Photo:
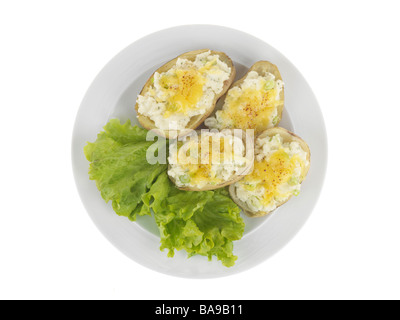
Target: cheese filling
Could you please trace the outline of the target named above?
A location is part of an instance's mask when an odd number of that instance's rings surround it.
[[[204,124],[210,128],[222,129],[227,128],[254,129],[257,134],[258,133],[268,128],[275,126],[280,120],[278,113],[277,106],[284,102],[280,99],[280,94],[283,88],[283,82],[280,80],[275,80],[275,76],[271,73],[267,73],[260,75],[255,71],[251,71],[240,86],[234,87],[228,91],[223,108],[217,111],[214,117],[207,118]]]
[[[283,143],[282,137],[278,134],[271,138],[267,137],[256,140],[255,152],[256,156],[253,172],[242,179],[235,184],[236,195],[242,201],[247,204],[252,211],[264,211],[268,212],[274,210],[278,204],[286,200],[292,195],[298,195],[300,191],[301,183],[303,179],[302,173],[307,165],[308,167],[307,153],[303,150],[298,142],[287,142]]]
[[[155,122],[156,127],[163,130],[180,130],[185,129],[191,117],[203,114],[212,106],[215,96],[219,94],[223,90],[224,82],[229,79],[231,72],[231,68],[225,63],[220,60],[218,55],[213,55],[209,51],[197,55],[195,61],[179,58],[174,66],[166,72],[160,73],[156,72],[152,80],[153,82],[148,91],[143,95],[139,95],[137,99],[138,107],[138,113],[148,117]]]
[[[174,179],[177,186],[182,187],[193,187],[202,188],[207,185],[217,185],[232,179],[233,175],[240,174],[249,163],[245,155],[245,148],[243,140],[229,133],[221,132],[217,133],[213,132],[204,132],[196,139],[190,139],[184,142],[173,142],[170,147],[170,151],[168,159],[170,166],[167,174]]]

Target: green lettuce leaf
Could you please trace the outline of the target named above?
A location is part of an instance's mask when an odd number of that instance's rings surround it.
[[[146,210],[142,210],[142,195],[148,191],[159,174],[167,169],[167,164],[160,164],[150,165],[146,159],[146,151],[154,142],[146,140],[147,131],[131,125],[129,120],[123,125],[120,124],[119,120],[113,119],[104,127],[104,131],[99,134],[95,143],[88,143],[84,150],[85,156],[90,162],[89,176],[91,180],[96,180],[96,184],[101,193],[101,195],[106,202],[112,201],[112,206],[115,212],[119,215],[125,216],[134,221],[137,214],[142,215],[149,214]]]
[[[177,189],[169,179],[166,171],[168,166],[164,164],[149,164],[146,159],[146,151],[154,142],[146,140],[147,131],[131,125],[130,120],[122,125],[119,120],[114,119],[107,124],[94,143],[88,143],[84,150],[86,157],[90,163],[89,175],[90,179],[95,180],[105,202],[112,201],[113,210],[119,215],[125,216],[133,221],[138,216],[153,215],[159,230],[161,239],[161,250],[168,249],[168,257],[173,257],[175,250],[186,250],[189,257],[197,254],[206,256],[210,261],[214,255],[226,266],[233,266],[237,258],[233,253],[233,241],[238,240],[242,237],[244,229],[244,223],[240,215],[240,209],[230,198],[226,189],[199,192],[191,191],[184,191]]]
[[[242,237],[245,225],[240,215],[240,209],[230,198],[226,189],[199,192],[191,191],[181,191],[174,187],[164,171],[158,178],[144,198],[153,200],[150,206],[153,210],[155,219],[160,232],[161,240],[161,250],[168,249],[168,256],[173,257],[175,250],[186,250],[190,256],[197,255],[207,256],[210,261],[214,255],[227,267],[233,266],[237,258],[233,253],[233,241],[238,240]]]

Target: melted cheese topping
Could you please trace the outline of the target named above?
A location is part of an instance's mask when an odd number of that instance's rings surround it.
[[[239,199],[244,202],[254,211],[271,211],[275,209],[279,203],[288,199],[291,195],[299,193],[301,183],[304,177],[302,175],[306,166],[308,165],[307,154],[297,142],[283,143],[280,135],[276,135],[272,138],[265,138],[256,140],[256,159],[253,172],[240,181],[235,184],[236,189],[236,193]]]
[[[218,55],[211,55],[211,52],[205,52],[197,55],[195,61],[179,58],[174,66],[166,72],[161,73],[155,72],[153,79],[153,83],[144,95],[139,95],[137,100],[138,106],[138,113],[146,116],[153,120],[157,128],[164,130],[178,130],[185,129],[191,117],[203,114],[213,105],[215,96],[223,90],[224,81],[230,78],[231,70],[227,64],[221,61]]]
[[[290,158],[283,148],[281,148],[270,156],[268,160],[256,161],[254,167],[253,173],[245,178],[244,184],[249,183],[256,183],[257,188],[262,188],[265,190],[260,200],[263,206],[267,206],[276,198],[285,198],[291,195],[291,191],[280,187],[280,186],[288,183],[292,178],[294,171],[297,166],[302,167],[305,165],[297,155]]]
[[[199,101],[203,93],[203,86],[205,82],[205,79],[199,71],[194,69],[184,70],[178,70],[171,74],[164,74],[159,80],[161,89],[163,91],[166,103],[166,109],[163,115],[166,119],[175,113],[180,113],[187,115],[189,110],[194,108]]]
[[[240,173],[247,165],[248,161],[245,157],[245,149],[243,141],[239,138],[223,132],[218,133],[204,132],[199,139],[191,139],[180,145],[177,143],[173,143],[170,148],[170,155],[168,159],[170,166],[168,173],[175,180],[177,185],[181,187],[186,186],[201,188],[207,185],[217,185],[229,180],[236,174]]]
[[[215,118],[208,118],[205,123],[208,127],[220,129],[227,128],[254,129],[256,134],[276,125],[280,120],[277,109],[283,102],[280,98],[280,93],[283,87],[282,81],[278,80],[275,81],[275,77],[270,73],[266,73],[263,77],[254,71],[250,71],[243,83],[239,87],[235,87],[229,90],[222,109],[216,112]]]
[[[226,103],[226,108],[219,115],[220,122],[227,123],[231,123],[232,127],[244,129],[247,128],[256,130],[256,133],[264,130],[270,126],[271,121],[271,117],[275,110],[275,96],[276,94],[274,89],[268,91],[251,88],[247,88],[241,92],[233,91],[227,96]]]

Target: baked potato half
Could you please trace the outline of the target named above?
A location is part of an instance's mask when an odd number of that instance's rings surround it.
[[[259,217],[267,215],[288,201],[293,195],[297,195],[300,191],[300,186],[307,174],[310,166],[310,150],[306,142],[293,133],[283,128],[277,127],[263,131],[255,140],[255,159],[253,172],[234,184],[230,185],[229,190],[231,197],[236,204],[240,206],[248,217]]]
[[[241,79],[235,82],[224,97],[219,100],[213,116],[205,120],[205,125],[210,128],[220,129],[230,128],[251,129],[255,130],[256,135],[267,129],[278,125],[281,120],[284,106],[284,90],[282,78],[277,66],[267,61],[257,61]]]
[[[190,191],[200,191],[211,190],[221,188],[236,182],[252,171],[254,160],[254,139],[253,135],[246,135],[246,132],[241,130],[231,130],[227,129],[222,131],[194,131],[194,134],[190,134],[181,139],[182,141],[174,140],[170,145],[170,149],[168,161],[168,176],[178,189]]]
[[[175,138],[186,134],[200,125],[212,112],[218,99],[225,94],[235,78],[236,70],[231,59],[225,53],[206,49],[202,49],[185,53],[168,62],[156,70],[145,84],[137,99],[135,107],[139,123],[147,130],[153,129],[159,134],[168,138]]]

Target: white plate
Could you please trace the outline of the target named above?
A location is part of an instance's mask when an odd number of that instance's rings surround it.
[[[88,90],[79,109],[74,129],[72,145],[72,155],[73,169],[77,187],[83,203],[91,218],[104,235],[120,250],[135,261],[153,270],[172,275],[191,278],[209,278],[225,276],[244,271],[264,261],[284,246],[300,229],[310,215],[322,188],[327,162],[327,140],[323,118],[316,99],[309,86],[298,70],[280,53],[265,42],[243,32],[224,27],[208,25],[187,25],[168,29],[154,33],[135,42],[121,52],[106,65],[96,78]],[[225,52],[235,63],[238,78],[245,74],[246,69],[258,60],[267,60],[277,65],[280,70],[285,86],[285,107],[281,126],[295,132],[309,144],[311,151],[311,168],[298,197],[294,197],[271,216],[251,219],[244,216],[246,225],[244,237],[240,240],[234,242],[234,252],[238,257],[235,267],[227,268],[215,259],[211,263],[204,256],[195,256],[188,259],[185,251],[177,252],[174,258],[168,258],[167,253],[159,250],[160,243],[155,222],[149,217],[140,217],[137,222],[130,222],[127,218],[118,216],[113,211],[110,204],[106,204],[101,197],[94,181],[89,180],[88,173],[89,164],[84,155],[83,149],[87,141],[93,142],[106,123],[112,118],[118,118],[123,122],[130,118],[133,124],[137,123],[134,108],[136,98],[146,80],[159,66],[185,52],[205,48]]]

